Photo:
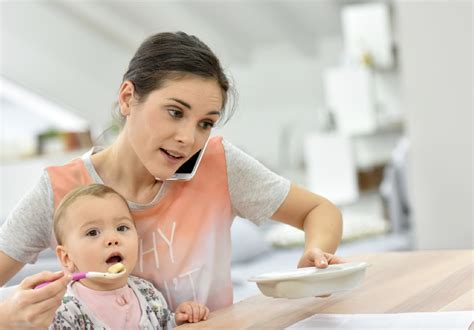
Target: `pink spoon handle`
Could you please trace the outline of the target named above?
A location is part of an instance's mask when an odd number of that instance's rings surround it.
[[[87,272],[80,272],[76,273],[73,273],[72,276],[72,281],[78,281],[82,279],[87,278]]]
[[[72,276],[72,281],[77,281],[83,279],[87,277],[87,272],[79,272],[77,273],[73,273]],[[47,281],[35,286],[34,290],[35,289],[38,289],[44,287],[49,284],[51,283],[51,281]]]

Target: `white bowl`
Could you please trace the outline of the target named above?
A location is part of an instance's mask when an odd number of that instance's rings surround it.
[[[266,273],[251,278],[247,281],[256,282],[261,292],[266,296],[278,298],[298,298],[325,295],[347,290],[354,289],[362,283],[368,263],[362,262],[352,262],[348,263],[330,265],[324,269],[320,269],[313,267],[301,268],[293,270]]]

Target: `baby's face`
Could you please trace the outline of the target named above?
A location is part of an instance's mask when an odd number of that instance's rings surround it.
[[[114,194],[108,194],[102,197],[88,196],[81,196],[69,206],[64,215],[63,221],[63,257],[58,249],[58,254],[64,266],[71,272],[86,271],[106,272],[111,265],[120,262],[125,265],[128,275],[134,268],[137,260],[138,250],[138,235],[130,213],[124,201]],[[84,284],[93,289],[109,290],[121,287],[126,284],[128,276],[124,276],[117,280],[84,280]]]

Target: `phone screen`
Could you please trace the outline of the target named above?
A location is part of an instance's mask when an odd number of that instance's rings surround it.
[[[175,173],[178,174],[188,174],[192,173],[200,154],[202,151],[202,149],[196,153],[182,165],[181,165]]]

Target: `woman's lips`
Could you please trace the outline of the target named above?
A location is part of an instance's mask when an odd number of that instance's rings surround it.
[[[168,153],[167,152],[165,149],[160,148],[160,152],[169,163],[173,165],[179,164],[184,158],[185,157],[175,157]]]

